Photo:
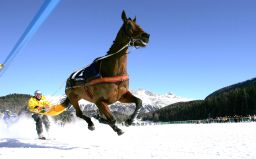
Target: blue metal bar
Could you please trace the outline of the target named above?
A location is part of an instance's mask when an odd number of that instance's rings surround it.
[[[7,57],[3,63],[2,66],[5,66],[1,69],[6,69],[7,64],[11,62],[18,53],[29,41],[41,25],[46,19],[54,9],[60,1],[61,0],[45,0],[45,1],[35,16],[27,27],[23,34],[22,35],[14,46],[10,53],[9,53]]]

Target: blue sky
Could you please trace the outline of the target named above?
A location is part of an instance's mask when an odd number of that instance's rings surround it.
[[[137,17],[137,23],[147,32],[151,34],[148,48],[130,49],[131,53],[128,60],[128,70],[130,78],[130,89],[134,90],[141,88],[160,94],[171,92],[179,96],[195,99],[204,99],[207,95],[220,88],[255,77],[256,73],[256,9],[256,1],[252,0],[134,0],[126,0],[118,1],[114,0],[102,1],[96,0],[92,1],[84,0],[62,0],[42,25],[27,45],[19,52],[3,75],[0,79],[0,96],[12,93],[20,93],[33,94],[34,90],[39,89],[48,95],[64,95],[65,81],[72,72],[89,64],[94,58],[105,55],[116,36],[117,32],[122,24],[121,13],[124,8],[127,15],[132,18]],[[44,1],[40,0],[9,0],[0,2],[0,63],[2,63],[13,47]]]

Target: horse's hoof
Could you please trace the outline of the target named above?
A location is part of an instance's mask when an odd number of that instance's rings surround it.
[[[134,120],[128,119],[125,121],[125,126],[129,126],[132,125],[133,121]]]
[[[93,124],[92,126],[88,126],[88,129],[92,131],[95,130],[95,126]]]
[[[123,134],[125,133],[121,130],[119,131],[117,131],[118,136],[122,135]]]

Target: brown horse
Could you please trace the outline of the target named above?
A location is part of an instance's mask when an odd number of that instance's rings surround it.
[[[84,115],[81,110],[78,103],[79,99],[84,99],[93,103],[95,103],[99,110],[101,117],[107,124],[111,126],[114,131],[119,135],[123,134],[123,131],[116,126],[116,121],[108,106],[109,105],[117,101],[125,103],[135,103],[136,107],[134,111],[129,118],[125,122],[127,126],[131,125],[134,120],[137,116],[142,105],[142,101],[138,98],[133,95],[128,89],[129,82],[127,69],[128,46],[139,47],[145,47],[149,40],[149,34],[143,31],[143,29],[136,23],[136,19],[127,18],[125,13],[123,10],[122,15],[123,24],[121,27],[111,47],[105,56],[95,59],[93,63],[88,67],[90,67],[89,74],[96,70],[98,70],[97,74],[89,78],[85,78],[87,72],[85,69],[74,72],[67,80],[65,92],[67,96],[66,100],[61,104],[66,107],[70,102],[76,110],[76,116],[81,118],[85,120],[88,124],[88,129],[93,130],[95,129],[94,125],[90,118]],[[85,75],[79,75],[80,74],[85,74]]]

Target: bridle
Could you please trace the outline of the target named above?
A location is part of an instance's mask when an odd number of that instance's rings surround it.
[[[135,42],[139,41],[144,45],[146,46],[148,44],[146,43],[141,39],[139,39],[131,38],[130,41],[130,46],[134,46],[137,50],[139,47],[140,49],[140,46],[136,46],[134,45],[135,43]],[[132,44],[133,45],[131,45],[131,44]]]

